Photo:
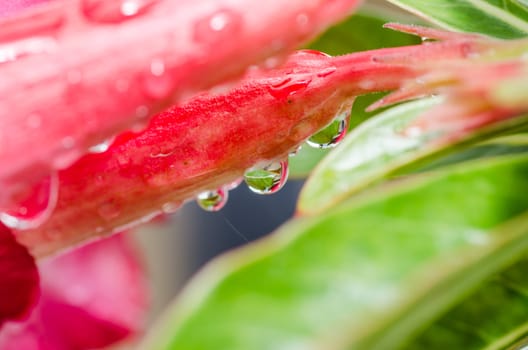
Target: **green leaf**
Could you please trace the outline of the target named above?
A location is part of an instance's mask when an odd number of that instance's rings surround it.
[[[390,109],[371,119],[356,129],[330,154],[320,163],[306,183],[301,193],[298,204],[299,211],[303,213],[319,212],[379,179],[404,164],[413,161],[421,155],[422,147],[429,140],[404,136],[402,132],[411,122],[428,109],[442,101],[437,98],[421,100],[401,105]]]
[[[418,170],[421,171],[427,171],[440,168],[446,166],[472,160],[493,157],[504,155],[508,155],[528,153],[528,134],[514,134],[516,135],[505,136],[492,139],[467,149],[458,150],[458,152],[453,153],[441,158],[434,160]]]
[[[448,346],[450,339],[442,336],[442,323],[434,323],[438,318],[459,315],[455,310],[470,310],[489,334],[483,343],[490,344],[512,336],[506,332],[524,324],[519,315],[528,313],[528,298],[506,299],[513,283],[526,284],[514,263],[521,260],[528,249],[528,180],[528,156],[516,156],[469,163],[387,184],[368,194],[357,197],[318,217],[305,217],[294,220],[267,239],[219,259],[205,269],[191,284],[144,344],[146,350],[186,349],[200,350],[221,349],[239,350],[290,349],[396,349],[405,345],[414,347],[434,341],[429,349],[457,349]],[[516,306],[515,311],[500,309],[497,305],[475,310],[471,309],[476,296],[504,301],[506,306]],[[473,334],[460,333],[459,344],[472,344]],[[498,275],[501,282],[488,289],[477,288],[484,283],[487,287],[496,280]],[[492,319],[502,320],[493,327]]]
[[[329,29],[316,40],[307,47],[322,51],[332,55],[340,55],[352,52],[363,51],[375,49],[382,47],[394,47],[407,45],[420,44],[420,39],[408,34],[397,32],[383,28],[384,23],[394,19],[374,17],[370,14],[360,14],[362,13],[351,16],[343,22]]]
[[[516,0],[430,0],[426,1],[420,0],[387,0],[390,2],[422,17],[449,30],[480,33],[500,38],[516,38],[528,36],[528,5],[526,1]]]
[[[528,266],[528,257],[526,253],[515,265],[491,278],[461,304],[451,310],[416,339],[405,350],[422,349],[438,349],[440,343],[447,349],[479,349],[492,350],[507,349],[528,334],[528,324],[526,314],[528,298],[528,281],[525,277]]]
[[[329,150],[316,149],[307,145],[302,147],[300,151],[295,156],[290,158],[290,177],[297,178],[304,178],[308,176],[312,170],[329,152]],[[367,107],[385,95],[387,93],[373,93],[368,95],[358,96],[355,100],[352,109],[349,125],[349,131],[357,127],[374,115],[376,115],[380,111],[372,112],[364,111]]]
[[[430,108],[442,102],[441,98],[432,98],[410,102],[390,109],[365,122],[355,130],[315,168],[301,192],[298,204],[298,211],[303,214],[312,214],[323,211],[352,195],[381,180],[395,175],[418,170],[435,158],[456,152],[489,136],[514,129],[527,124],[527,118],[518,117],[508,121],[487,125],[471,132],[462,139],[451,139],[442,134],[431,132],[416,136],[408,136],[404,132],[414,121]]]

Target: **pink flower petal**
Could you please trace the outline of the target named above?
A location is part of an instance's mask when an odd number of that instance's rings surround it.
[[[26,248],[17,242],[9,229],[0,224],[0,322],[0,326],[10,319],[20,318],[26,315],[28,311],[34,303],[38,295],[39,289],[39,278],[35,262],[33,258],[28,252]]]
[[[154,0],[131,2],[104,0],[56,0],[0,21],[0,119],[0,156],[5,165],[0,168],[0,205],[8,203],[16,196],[17,185],[23,186],[38,181],[52,170],[65,168],[86,153],[89,148],[97,145],[125,129],[145,123],[154,113],[203,89],[238,77],[252,64],[261,63],[271,56],[277,64],[281,57],[347,14],[359,4],[358,0],[315,1],[297,0],[204,0],[182,1]],[[20,150],[32,150],[21,157]]]
[[[49,0],[9,0],[7,1],[0,1],[0,17],[4,17],[15,13],[19,11],[34,5],[46,2]]]
[[[164,208],[177,206],[205,190],[218,188],[241,177],[246,169],[264,161],[282,160],[301,143],[327,124],[359,94],[398,88],[403,79],[416,77],[416,72],[412,66],[382,62],[385,57],[421,57],[425,60],[440,57],[447,59],[459,59],[472,47],[471,42],[461,41],[379,50],[334,57],[311,51],[300,51],[290,56],[284,65],[272,70],[252,70],[232,90],[199,94],[186,103],[154,116],[145,130],[138,133],[127,132],[119,135],[106,152],[83,157],[70,167],[59,172],[60,190],[56,208],[48,220],[39,227],[17,232],[18,238],[37,256],[42,256],[94,236],[118,232],[132,223],[151,218]]]
[[[9,322],[0,333],[0,349],[5,350],[50,350],[95,349],[108,346],[133,334],[142,329],[147,303],[143,271],[129,240],[123,235],[116,236],[89,244],[57,257],[46,260],[39,264],[42,277],[42,295],[30,319],[25,322]]]

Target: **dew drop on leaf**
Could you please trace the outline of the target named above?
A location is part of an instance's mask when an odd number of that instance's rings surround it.
[[[0,213],[0,221],[7,226],[16,229],[31,229],[39,226],[50,216],[54,209],[57,201],[59,185],[58,174],[54,172],[40,181],[17,196],[16,204],[9,208],[3,209]]]
[[[258,194],[273,194],[280,190],[285,184],[287,180],[289,171],[288,166],[288,161],[282,161],[278,162],[274,162],[263,168],[252,168],[245,172],[244,176],[244,180],[251,191]]]
[[[310,146],[314,148],[321,149],[325,149],[332,148],[336,146],[343,140],[346,135],[348,127],[349,119],[349,111],[341,114],[337,117],[328,125],[324,128],[315,134],[310,137],[306,142]]]
[[[196,197],[196,201],[199,206],[203,209],[207,211],[213,212],[218,211],[224,207],[227,202],[228,198],[228,191],[223,188],[219,188],[221,189],[205,191],[201,193]]]

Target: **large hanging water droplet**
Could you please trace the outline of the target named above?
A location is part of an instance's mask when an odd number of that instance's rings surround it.
[[[54,172],[30,188],[22,195],[20,200],[17,200],[17,204],[0,212],[0,221],[7,226],[16,229],[31,229],[39,226],[50,216],[54,209],[57,201],[59,184],[58,179],[58,174]]]
[[[99,0],[84,0],[82,3],[82,11],[85,17],[91,21],[103,23],[118,23],[137,16],[146,12],[154,5],[160,1],[158,0],[121,0],[117,1]]]
[[[289,171],[288,166],[288,161],[283,161],[279,162],[275,162],[263,168],[253,169],[249,169],[244,175],[244,180],[250,190],[258,194],[271,194],[280,190],[285,184],[287,180]]]
[[[268,92],[275,98],[279,100],[284,100],[293,95],[307,88],[312,81],[311,77],[297,77],[293,78],[291,77],[287,77],[275,83],[270,84],[268,87]]]
[[[240,31],[243,23],[242,17],[237,13],[232,10],[226,9],[218,11],[203,19],[196,22],[194,30],[194,38],[197,42],[206,43],[211,43],[218,42],[221,38],[232,39]]]
[[[343,139],[346,135],[348,127],[349,119],[349,114],[350,113],[346,112],[334,119],[331,123],[321,130],[315,134],[310,137],[306,142],[310,147],[321,149],[325,149],[332,148],[338,145]]]
[[[223,188],[219,188],[221,189],[215,190],[205,191],[201,193],[196,197],[196,201],[199,206],[203,209],[207,211],[213,212],[218,211],[224,207],[227,202],[228,198],[228,191]]]

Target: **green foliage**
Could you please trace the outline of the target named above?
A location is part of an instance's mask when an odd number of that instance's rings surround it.
[[[179,310],[152,343],[150,349],[308,349],[316,345],[325,348],[388,349],[407,342],[427,324],[449,307],[473,300],[467,296],[482,282],[520,258],[528,245],[528,223],[522,215],[528,208],[528,198],[524,194],[528,189],[528,159],[525,155],[488,160],[446,169],[438,173],[415,176],[398,183],[389,183],[369,193],[353,198],[328,213],[312,218],[301,218],[293,221],[267,240],[221,259],[207,269],[186,292],[175,308]],[[516,306],[528,312],[528,300]],[[438,349],[446,349],[445,344],[438,344]]]
[[[224,349],[234,350],[285,349],[513,349],[524,344],[528,330],[528,282],[524,277],[528,264],[528,138],[526,132],[528,118],[522,116],[498,123],[491,118],[459,137],[449,137],[433,128],[417,135],[408,134],[409,128],[430,109],[445,104],[445,97],[431,97],[406,103],[375,114],[363,113],[364,107],[376,99],[377,95],[356,100],[352,114],[351,131],[344,142],[321,161],[310,176],[299,201],[299,215],[266,239],[217,259],[196,277],[143,345],[148,350],[189,349],[195,350]],[[517,38],[528,33],[528,6],[525,1],[471,0],[388,0],[449,29],[478,32],[502,38]],[[415,39],[380,29],[382,20],[356,15],[322,36],[313,47],[335,54],[384,46],[411,44]],[[324,152],[305,148],[291,161],[294,175],[302,176],[310,172]],[[518,88],[516,101],[526,93]]]
[[[430,21],[447,29],[480,33],[500,38],[516,38],[528,36],[528,8],[525,2],[517,0],[429,0],[425,1],[421,0],[387,0],[393,3],[421,16]]]

